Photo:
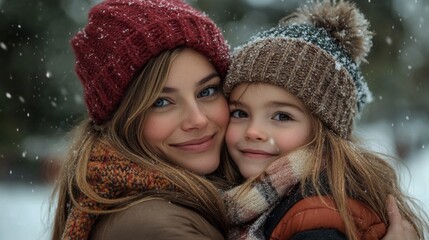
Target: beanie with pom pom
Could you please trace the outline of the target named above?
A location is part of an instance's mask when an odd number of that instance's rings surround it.
[[[327,0],[304,6],[281,20],[278,26],[252,37],[249,42],[234,49],[233,58],[224,86],[224,93],[228,97],[234,87],[241,83],[266,83],[275,85],[283,88],[295,95],[307,106],[311,113],[315,115],[336,134],[342,138],[349,139],[353,126],[354,118],[360,114],[365,104],[371,101],[371,94],[361,73],[359,66],[368,54],[372,44],[372,34],[368,29],[370,24],[352,2],[340,1],[332,1]]]
[[[229,47],[222,35],[221,31],[210,18],[181,0],[105,0],[91,8],[87,25],[72,38],[71,43],[76,57],[75,70],[83,86],[85,100],[91,120],[97,124],[103,124],[111,118],[125,94],[132,79],[138,74],[151,58],[158,56],[163,51],[180,47],[187,47],[192,48],[207,57],[217,70],[222,79],[225,77],[229,63]]]

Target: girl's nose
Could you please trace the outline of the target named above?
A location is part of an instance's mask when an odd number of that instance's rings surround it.
[[[267,141],[268,139],[268,134],[263,131],[263,127],[255,123],[253,123],[247,128],[246,133],[246,139],[252,141]]]

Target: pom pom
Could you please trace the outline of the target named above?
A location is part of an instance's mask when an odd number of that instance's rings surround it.
[[[280,25],[297,24],[310,24],[318,28],[323,28],[339,43],[355,62],[358,66],[366,58],[372,46],[372,39],[373,33],[369,29],[369,22],[355,5],[356,4],[341,0],[337,1],[325,0],[321,2],[318,1],[309,5],[305,5],[297,10],[298,11],[284,18],[280,21]]]

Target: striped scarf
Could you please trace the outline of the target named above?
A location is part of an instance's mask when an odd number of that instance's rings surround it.
[[[115,153],[105,145],[97,144],[92,150],[90,158],[88,162],[87,175],[87,180],[93,191],[103,198],[111,199],[136,196],[141,192],[158,189],[159,190],[173,190],[172,185],[158,172],[147,170]],[[74,205],[70,207],[62,239],[67,240],[85,240],[89,238],[92,229],[99,215],[83,211],[82,208],[93,210],[108,210],[113,205],[99,203],[89,198],[83,194],[77,196],[77,202],[81,208]]]
[[[234,240],[241,239],[263,239],[263,234],[265,222],[271,211],[282,198],[298,183],[302,173],[302,165],[309,157],[307,150],[298,150],[280,158],[271,164],[261,176],[261,177],[255,180],[248,191],[241,192],[241,185],[225,192],[223,194],[227,208],[229,222],[231,226],[228,233],[228,239]]]

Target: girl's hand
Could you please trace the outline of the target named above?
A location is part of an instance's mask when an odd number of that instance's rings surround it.
[[[395,198],[391,195],[389,195],[386,202],[388,211],[389,222],[389,226],[386,234],[383,238],[383,240],[415,240],[419,239],[417,233],[411,224],[407,220],[403,219],[401,215],[397,206]]]

